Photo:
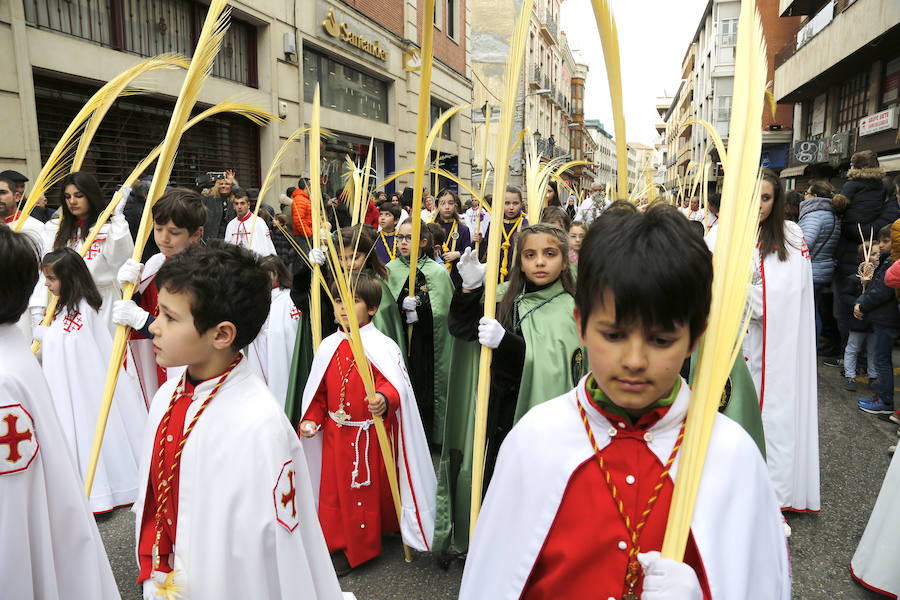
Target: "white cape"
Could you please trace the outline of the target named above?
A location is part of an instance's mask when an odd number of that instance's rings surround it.
[[[82,301],[78,315],[69,316],[63,308],[51,323],[43,339],[43,369],[49,385],[54,407],[76,463],[79,476],[83,480],[87,473],[100,403],[102,398],[108,362],[112,349],[112,339],[96,311]],[[147,412],[131,377],[120,371],[108,419],[90,500],[94,512],[101,512],[134,502],[137,495],[139,447]]]
[[[335,600],[342,597],[319,523],[310,488],[305,456],[295,431],[264,385],[244,359],[234,369],[197,422],[183,448],[180,467],[177,524],[173,568],[181,572],[177,578],[185,598],[192,600],[245,600],[249,598]],[[156,431],[180,379],[171,379],[161,386],[151,406],[143,441],[139,497],[133,508],[136,516],[136,541],[139,537]],[[219,378],[199,383],[185,419],[186,428]]]
[[[401,516],[400,523],[402,538],[405,544],[420,551],[429,551],[433,540],[437,482],[426,437],[402,354],[396,343],[378,330],[370,323],[360,329],[366,357],[378,369],[397,391],[400,397],[398,414],[401,436],[397,442],[398,454],[395,458],[401,499]],[[303,392],[302,413],[307,412],[334,354],[346,335],[340,330],[323,340],[314,357],[310,374]],[[307,457],[317,503],[321,473],[322,435],[302,439]]]
[[[14,325],[0,325],[0,353],[4,358],[0,371],[0,433],[7,436],[10,415],[16,418],[15,431],[32,437],[17,444],[18,461],[9,461],[10,446],[0,444],[0,490],[0,580],[3,586],[2,597],[18,600],[112,600],[120,597],[98,530],[67,448],[64,436],[52,407],[49,391],[40,368],[25,339]]]
[[[785,222],[785,234],[788,250],[788,261],[780,262],[775,252],[766,257],[762,265],[762,283],[750,285],[748,302],[753,313],[743,344],[743,351],[760,400],[768,467],[777,498],[783,508],[802,511],[820,511],[817,388],[813,287],[810,257],[799,226],[792,222]],[[759,252],[755,257],[755,264],[759,269]]]
[[[29,309],[22,314],[18,322],[19,329],[27,339],[31,339],[32,334],[31,315],[31,309],[41,309],[41,313],[46,307],[49,293],[44,283],[43,275],[39,271],[39,276],[28,302]],[[28,235],[35,245],[37,249],[39,262],[44,253],[43,236],[44,224],[32,217],[27,216],[20,231],[23,234]]]
[[[852,575],[867,587],[886,595],[900,596],[900,568],[897,557],[900,552],[900,522],[897,518],[897,509],[900,505],[900,453],[895,452],[885,477],[879,494],[865,530],[851,562]]]
[[[272,392],[276,400],[283,409],[285,405],[295,341],[299,322],[300,314],[290,297],[290,289],[273,288],[271,294],[271,302],[267,319],[257,337],[249,347],[248,358],[253,369],[264,381]]]
[[[518,422],[502,444],[493,476],[469,547],[459,599],[519,599],[555,518],[571,475],[580,464],[594,456],[577,407],[576,396],[586,411],[599,449],[610,443],[609,430],[616,428],[587,400],[584,377],[571,392],[533,408]],[[761,455],[754,442],[740,426],[719,413],[716,420],[690,527],[705,569],[712,598],[719,600],[789,600],[791,589],[787,549],[780,516]],[[663,464],[669,458],[690,401],[690,388],[685,381],[671,409],[649,430],[654,435],[647,445]],[[669,473],[676,479],[681,455],[680,451]]]
[[[229,222],[226,228],[224,241],[249,249],[261,256],[275,255],[276,251],[273,244],[268,227],[262,219],[249,214],[243,221],[236,217]],[[252,244],[250,240],[252,230]],[[253,224],[255,219],[255,231]]]
[[[123,216],[114,214],[102,227],[84,258],[86,264],[102,297],[100,316],[114,337],[117,326],[112,320],[112,303],[121,298],[121,289],[117,280],[118,270],[133,253],[134,245],[127,222]],[[44,240],[43,249],[45,253],[51,251],[59,223],[59,219],[53,219],[44,224]],[[68,246],[76,250],[80,249],[83,241],[80,237],[69,242]]]

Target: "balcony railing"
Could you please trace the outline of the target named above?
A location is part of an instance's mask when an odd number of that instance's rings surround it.
[[[839,3],[831,0],[798,31],[797,35],[792,37],[774,56],[774,69],[778,68],[788,61],[794,54],[823,30],[843,11],[847,9],[848,3],[844,2]]]
[[[541,32],[547,39],[550,43],[556,43],[557,39],[557,34],[558,28],[551,11],[548,7],[544,13],[540,24],[541,26]]]
[[[529,84],[535,87],[540,87],[541,82],[542,78],[542,71],[540,65],[533,65],[533,77]]]

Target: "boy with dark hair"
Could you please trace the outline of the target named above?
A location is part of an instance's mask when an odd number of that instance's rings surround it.
[[[517,424],[504,441],[468,554],[459,598],[610,598],[699,599],[790,598],[790,580],[785,540],[778,507],[765,464],[753,441],[736,422],[717,414],[682,563],[659,557],[680,459],[680,442],[691,393],[678,372],[706,327],[711,298],[712,255],[675,208],[657,204],[643,213],[633,210],[609,210],[595,221],[581,247],[574,317],[593,370],[570,393],[534,407]]]
[[[145,403],[148,407],[159,386],[171,376],[176,378],[180,373],[180,369],[169,373],[167,369],[158,365],[155,359],[149,327],[158,315],[158,289],[154,280],[159,270],[168,258],[184,251],[201,240],[207,220],[207,210],[201,194],[186,188],[171,188],[152,206],[153,238],[161,251],[149,258],[144,265],[129,258],[119,270],[117,275],[120,285],[130,282],[136,286],[134,300],[118,300],[114,302],[112,314],[114,323],[132,328],[129,344],[130,355],[129,362],[138,380]]]
[[[315,516],[315,506],[309,489],[306,462],[299,440],[270,392],[238,350],[257,336],[266,315],[257,309],[268,301],[271,282],[254,255],[238,247],[213,240],[208,247],[193,247],[167,261],[156,275],[161,316],[151,326],[158,363],[165,367],[187,365],[182,377],[165,382],[151,406],[144,438],[139,484],[142,491],[135,505],[137,552],[145,600],[173,581],[191,599],[254,598],[264,589],[267,598],[307,597],[335,599],[342,597]]]
[[[375,328],[371,321],[378,310],[383,296],[381,281],[366,273],[361,273],[355,281],[354,306],[342,304],[335,282],[331,286],[335,317],[342,329],[323,340],[316,353],[303,394],[303,418],[299,427],[309,463],[314,494],[318,499],[319,520],[337,570],[341,574],[381,554],[381,533],[400,530],[405,544],[418,550],[429,551],[433,536],[436,481],[427,441],[401,351],[395,342]],[[389,437],[397,441],[395,466],[402,506],[399,525],[380,448],[375,438],[373,416],[382,416]],[[352,309],[355,313],[363,346],[369,365],[357,365],[346,332],[349,328],[347,315]],[[371,367],[376,392],[374,398],[368,398],[358,369]]]
[[[381,261],[385,265],[398,256],[397,249],[396,228],[400,221],[401,215],[401,207],[387,200],[378,206],[379,216],[379,230],[376,240],[375,249],[378,256]]]
[[[892,351],[894,343],[900,334],[900,316],[894,291],[885,284],[885,275],[892,262],[890,258],[891,243],[890,236],[891,225],[885,225],[878,233],[878,251],[880,255],[880,261],[863,295],[858,298],[853,308],[853,316],[859,319],[865,317],[872,326],[872,334],[874,338],[875,366],[877,381],[873,387],[873,396],[858,399],[858,409],[871,414],[882,414],[891,415],[894,411],[894,375],[892,361]]]
[[[29,342],[15,325],[28,306],[29,297],[38,279],[38,258],[36,245],[28,235],[0,226],[0,337],[0,354],[4,358],[0,373],[0,451],[0,512],[3,516],[3,534],[0,538],[0,577],[5,598],[40,598],[48,600],[111,600],[120,598],[95,521],[79,479],[40,366],[29,348]]]
[[[247,248],[261,256],[267,256],[276,254],[269,229],[263,219],[254,215],[247,193],[241,189],[235,189],[233,204],[236,215],[227,225],[224,240],[229,243]]]

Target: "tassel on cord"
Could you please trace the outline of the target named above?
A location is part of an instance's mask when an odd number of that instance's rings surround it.
[[[757,235],[760,188],[759,164],[762,140],[759,120],[763,110],[766,80],[766,53],[761,22],[753,0],[742,0],[738,29],[735,75],[735,89],[729,133],[729,155],[726,163],[719,223],[720,232],[713,259],[714,274],[711,307],[708,326],[700,342],[697,367],[676,480],[662,550],[662,557],[680,561],[683,557],[709,442],[722,393],[729,373],[738,355],[749,315],[744,311]]]
[[[517,100],[533,0],[523,0],[514,31],[510,40],[509,57],[506,68],[504,97],[500,110],[500,121],[497,134],[493,194],[491,213],[492,223],[503,223],[503,202],[507,183],[509,158],[511,151],[510,144]],[[492,351],[488,346],[482,346],[479,364],[473,449],[470,520],[470,539],[474,532],[481,505],[485,462],[486,430],[490,385],[490,370]],[[491,227],[489,232],[484,300],[484,316],[493,319],[496,313],[497,287],[500,252],[500,240],[504,227]]]
[[[162,194],[171,174],[177,149],[185,126],[205,81],[209,74],[229,24],[230,11],[227,7],[227,0],[212,0],[197,42],[196,48],[172,114],[145,205],[136,240],[133,259],[139,262],[150,231],[152,205]],[[85,493],[89,498],[92,487],[109,412],[124,354],[130,328],[119,325],[116,331],[97,422],[85,484]],[[128,282],[123,289],[122,299],[131,299],[135,286]]]

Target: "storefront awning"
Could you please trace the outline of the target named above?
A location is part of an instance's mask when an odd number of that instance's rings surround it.
[[[803,175],[805,171],[809,165],[801,165],[799,166],[791,167],[783,169],[780,174],[780,178],[790,178],[797,177]]]
[[[900,171],[900,154],[895,154],[878,158],[880,167],[887,173]]]

